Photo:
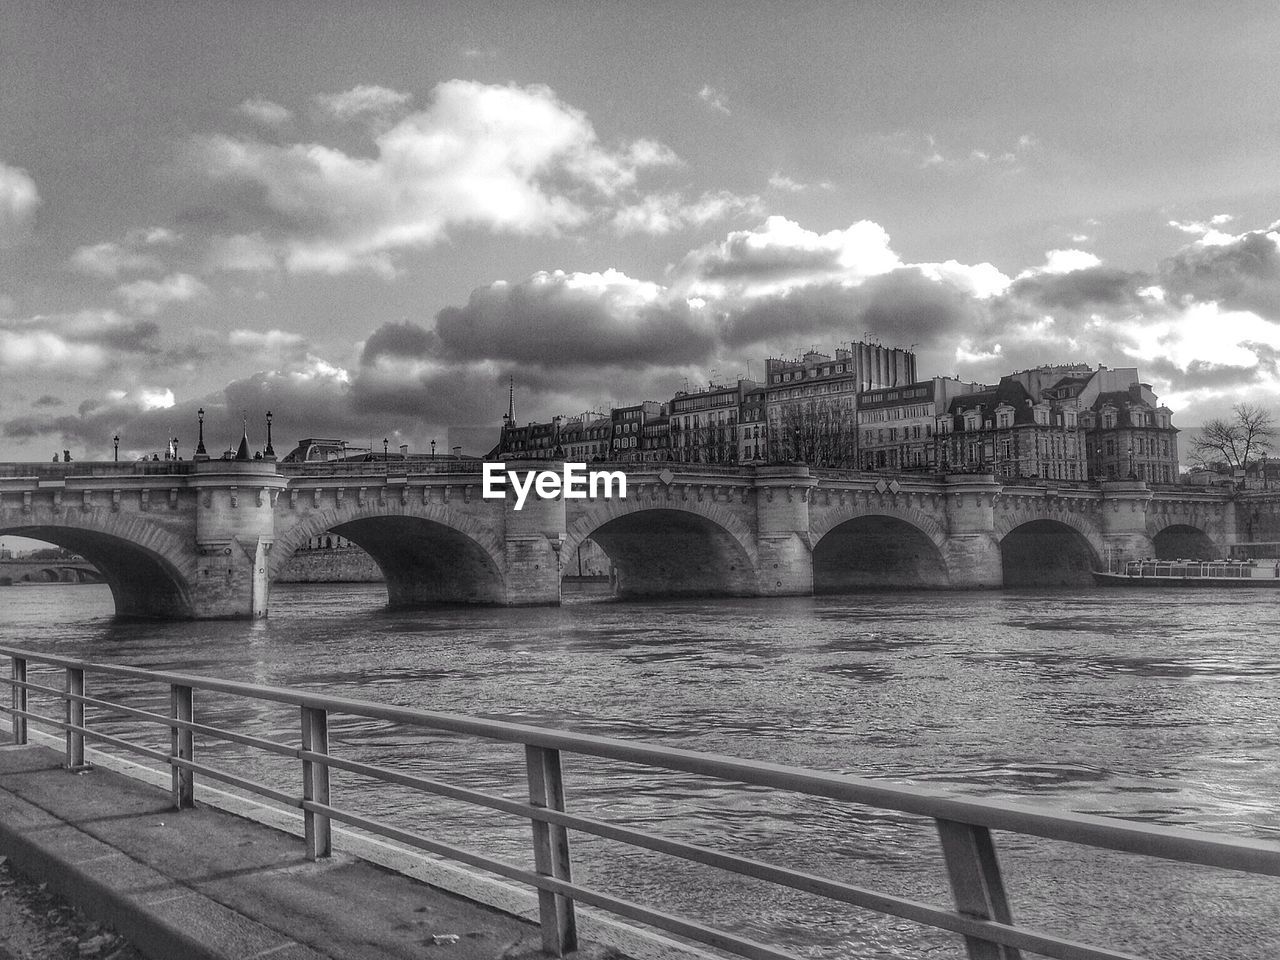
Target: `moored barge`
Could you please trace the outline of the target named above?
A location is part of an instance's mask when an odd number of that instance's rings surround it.
[[[1215,587],[1280,587],[1280,559],[1202,560],[1179,559],[1173,560],[1144,559],[1129,561],[1115,571],[1093,571],[1095,583],[1105,586],[1192,586]]]

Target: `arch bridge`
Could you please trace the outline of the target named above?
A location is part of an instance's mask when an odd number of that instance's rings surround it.
[[[391,605],[441,603],[558,604],[564,562],[588,538],[600,545],[613,561],[623,597],[700,595],[777,596],[869,589],[1081,585],[1109,562],[1148,556],[1221,556],[1274,515],[1280,494],[1252,496],[1219,489],[1149,486],[1139,481],[1063,484],[1009,482],[987,475],[888,476],[874,473],[811,470],[805,466],[591,465],[626,475],[626,497],[540,498],[532,493],[518,510],[515,493],[486,499],[480,462],[430,461],[316,464],[210,460],[160,463],[0,464],[0,533],[32,537],[71,549],[102,571],[120,614],[172,618],[259,617],[267,614],[270,585],[295,552],[329,530],[365,549],[385,573]],[[557,461],[505,463],[510,471],[560,470]]]

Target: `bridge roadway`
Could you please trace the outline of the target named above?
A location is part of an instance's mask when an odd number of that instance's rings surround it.
[[[589,537],[602,547],[617,568],[620,595],[631,597],[696,595],[777,596],[887,588],[985,588],[1022,585],[1082,585],[1110,561],[1149,556],[1219,556],[1275,519],[1278,495],[1252,496],[1218,488],[1150,486],[1138,480],[1084,484],[1010,481],[987,475],[899,475],[811,469],[799,464],[737,467],[684,464],[593,464],[590,468],[626,471],[626,498],[539,499],[532,494],[519,511],[512,491],[503,499],[483,498],[480,464],[445,461],[297,464],[257,461],[204,460],[144,463],[0,464],[0,533],[32,537],[71,549],[103,571],[121,615],[184,619],[266,616],[270,585],[294,553],[313,537],[332,530],[366,550],[383,570],[392,606],[446,602],[535,605],[559,603],[562,572],[580,544]],[[554,461],[508,462],[516,471],[559,469]]]

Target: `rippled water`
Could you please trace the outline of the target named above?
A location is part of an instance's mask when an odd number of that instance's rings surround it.
[[[1280,841],[1280,639],[1273,632],[1278,598],[1269,592],[1195,591],[901,593],[800,599],[567,604],[561,608],[386,611],[382,586],[276,586],[269,621],[178,624],[116,623],[105,586],[52,586],[0,589],[0,641],[96,659],[323,690],[380,701],[513,720],[940,787],[971,795],[1041,802],[1067,809]],[[571,808],[937,903],[949,903],[932,825],[892,813],[703,782],[683,774],[659,778],[626,767],[565,760]],[[998,835],[1016,918],[1070,937],[1154,957],[1268,958],[1280,955],[1280,882]],[[958,938],[922,934],[917,926],[725,879],[705,870],[575,837],[575,875],[625,896],[680,909],[816,957],[962,956]],[[523,788],[523,756],[511,749],[339,720],[332,733],[342,752],[517,796]],[[491,816],[384,788],[360,801],[408,827],[456,841],[459,836],[513,862],[527,859],[528,826],[517,821],[495,827]],[[206,701],[200,707],[262,733],[296,736],[293,711]],[[270,759],[251,763],[255,775],[288,783],[296,772]],[[364,789],[340,778],[334,792]]]

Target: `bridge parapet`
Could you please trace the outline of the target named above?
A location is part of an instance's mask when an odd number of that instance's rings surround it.
[[[174,475],[187,475],[194,472],[194,461],[169,461],[101,462],[90,461],[65,463],[12,463],[0,464],[0,479],[64,479],[94,477],[124,477]]]

